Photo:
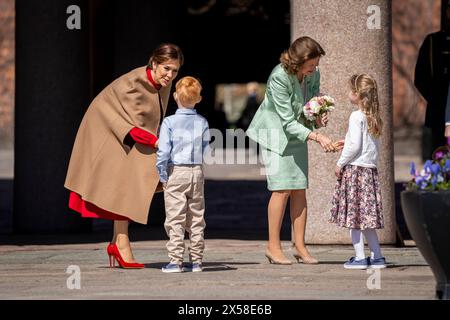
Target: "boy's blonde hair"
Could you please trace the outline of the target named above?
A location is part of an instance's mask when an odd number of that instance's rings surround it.
[[[368,130],[371,135],[378,138],[381,134],[383,125],[380,114],[380,110],[377,87],[377,84],[374,78],[369,75],[365,74],[354,74],[350,79],[350,86],[352,91],[356,94],[361,101],[360,107],[366,116],[368,125]]]
[[[176,84],[176,89],[177,97],[182,106],[190,106],[194,105],[198,103],[202,100],[201,94],[202,87],[199,81],[193,77],[187,76],[180,79]]]

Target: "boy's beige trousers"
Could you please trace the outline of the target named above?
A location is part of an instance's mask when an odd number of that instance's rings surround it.
[[[165,207],[166,211],[165,229],[170,239],[166,245],[171,263],[181,264],[183,260],[185,245],[184,241],[185,231],[189,234],[190,242],[189,254],[191,262],[198,263],[202,262],[204,246],[204,230],[205,226],[204,213],[205,208],[204,199],[204,179],[202,165],[178,165],[168,168],[168,180],[164,192]]]

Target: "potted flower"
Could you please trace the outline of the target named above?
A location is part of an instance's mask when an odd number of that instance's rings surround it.
[[[406,190],[401,193],[401,203],[405,220],[409,231],[419,250],[431,268],[436,280],[436,297],[439,299],[450,299],[450,146],[445,146],[437,149],[433,154],[432,160],[425,161],[424,168],[420,171],[416,170],[414,163],[411,164],[411,173],[413,177],[411,181],[407,184]]]

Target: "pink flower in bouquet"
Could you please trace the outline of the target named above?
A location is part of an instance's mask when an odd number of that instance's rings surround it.
[[[327,112],[330,112],[334,110],[335,100],[331,97],[327,95],[323,95],[314,97],[304,105],[302,115],[307,121],[314,122],[318,117]]]
[[[320,101],[310,100],[304,107],[303,112],[304,110],[304,114],[307,120],[314,121],[319,112],[320,112],[321,106],[319,102]]]

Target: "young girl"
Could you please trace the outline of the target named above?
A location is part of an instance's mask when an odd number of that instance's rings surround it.
[[[335,223],[339,226],[349,228],[356,256],[351,258],[344,264],[344,268],[351,269],[382,268],[386,267],[385,258],[382,256],[376,230],[384,227],[382,212],[381,194],[377,166],[379,140],[382,130],[376,81],[370,76],[365,74],[353,75],[350,79],[350,87],[349,98],[352,104],[358,106],[358,110],[352,113],[349,120],[349,127],[346,136],[343,151],[335,169],[335,173],[338,179],[333,197],[330,222]],[[367,241],[371,252],[371,257],[365,258],[363,234]]]

